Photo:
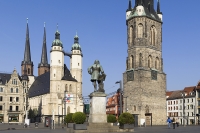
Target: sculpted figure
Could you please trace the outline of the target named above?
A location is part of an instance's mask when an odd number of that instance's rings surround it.
[[[104,71],[101,65],[100,64],[99,60],[95,60],[94,64],[88,68],[88,72],[91,76],[91,81],[93,84],[94,88],[94,92],[105,92],[104,87],[103,81],[105,81],[106,75],[105,76]],[[98,84],[99,89],[97,91],[97,82]]]

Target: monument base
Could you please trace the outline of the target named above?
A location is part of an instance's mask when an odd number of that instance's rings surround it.
[[[90,108],[89,123],[107,123],[106,107],[106,97],[107,95],[103,92],[94,92],[89,95],[90,99]]]

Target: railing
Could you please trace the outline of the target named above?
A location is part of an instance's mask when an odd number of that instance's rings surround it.
[[[9,112],[23,112],[18,110],[16,110],[18,111],[14,110],[6,110]]]

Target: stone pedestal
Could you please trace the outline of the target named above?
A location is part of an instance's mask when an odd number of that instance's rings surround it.
[[[106,94],[102,92],[94,92],[89,95],[90,97],[90,108],[89,123],[107,123],[106,107]]]

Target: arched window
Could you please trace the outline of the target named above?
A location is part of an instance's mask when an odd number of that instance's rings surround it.
[[[139,56],[139,65],[141,68],[142,64],[142,53],[140,53]]]
[[[68,92],[68,85],[66,83],[65,87],[65,91]]]
[[[137,37],[139,38],[143,38],[143,25],[141,23],[138,25],[138,29],[137,34],[138,34]]]
[[[151,32],[150,39],[151,45],[154,45],[155,47],[156,43],[156,40],[157,34],[155,26],[152,26],[150,30]]]
[[[133,41],[133,26],[130,26],[129,31],[129,44],[131,47],[131,45]]]
[[[71,93],[72,91],[72,87],[70,83],[69,90]]]
[[[131,55],[130,60],[130,68],[134,68],[134,59],[133,55]]]
[[[159,69],[159,59],[160,58],[156,57],[155,64],[155,68],[158,69]]]
[[[13,93],[13,88],[12,89],[11,87],[10,92]]]
[[[153,56],[149,55],[148,60],[148,67],[151,68],[152,66],[152,57]]]
[[[30,68],[28,68],[28,74],[30,74]]]

